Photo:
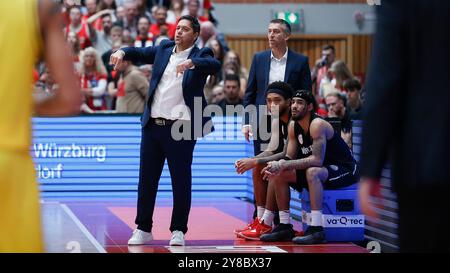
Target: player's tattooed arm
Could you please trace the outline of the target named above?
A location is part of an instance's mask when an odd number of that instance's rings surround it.
[[[310,156],[301,159],[284,161],[281,167],[283,170],[298,169],[306,169],[312,167],[322,167],[325,156],[327,139],[326,136],[326,126],[320,119],[311,123],[310,132],[313,141],[312,146],[312,153]]]
[[[265,157],[261,157],[257,158],[257,163],[260,164],[265,164],[271,161],[274,161],[282,159],[286,156],[287,145],[285,145],[283,151],[280,152],[275,154],[272,151],[272,155],[266,155]]]
[[[287,143],[285,146],[286,152],[284,156],[282,158],[284,159],[278,158],[273,161],[269,161],[267,166],[262,170],[262,173],[266,173],[275,174],[281,171],[283,169],[281,169],[283,162],[287,159],[291,159],[296,157],[297,151],[297,145],[294,127],[295,125],[295,121],[291,121],[289,124],[288,129],[288,136]]]

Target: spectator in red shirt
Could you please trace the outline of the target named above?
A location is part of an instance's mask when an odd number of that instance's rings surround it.
[[[199,14],[200,4],[199,0],[189,0],[187,3],[188,14],[198,19],[199,22],[202,22],[209,21],[207,17],[200,15]]]
[[[97,0],[85,0],[85,5],[87,12],[88,13],[84,15],[83,18],[86,20],[91,16],[95,14],[97,11]]]
[[[153,37],[154,39],[153,33],[149,32],[150,26],[150,20],[147,16],[143,16],[139,18],[138,25],[138,34],[135,40],[134,46],[137,47],[144,47],[153,46]]]
[[[80,71],[81,89],[86,98],[86,103],[89,108],[94,111],[103,110],[107,110],[105,95],[104,97],[107,86],[107,73],[105,68],[97,52],[94,48],[90,47],[81,52],[81,64]]]
[[[76,6],[71,6],[69,11],[70,23],[65,29],[66,37],[72,31],[77,34],[78,38],[79,38],[80,44],[81,49],[84,49],[90,46],[92,46],[92,43],[90,39],[90,32],[89,25],[85,22],[82,21],[82,16],[81,12],[80,7]]]
[[[48,67],[45,67],[43,72],[40,76],[38,75],[39,79],[35,84],[34,88],[34,92],[33,95],[36,96],[47,96],[54,95],[55,90],[56,86],[52,76],[51,75]]]
[[[70,32],[69,32],[66,38],[68,44],[71,50],[73,63],[76,70],[79,70],[80,64],[80,57],[79,59],[80,51],[80,44],[77,34],[72,31]]]
[[[197,0],[198,4],[197,12],[196,17],[202,17],[208,19],[209,17],[209,12],[212,8],[212,5],[210,0]],[[185,8],[183,14],[190,14],[188,4],[190,0],[184,0]]]
[[[99,17],[91,18],[90,23],[88,19],[96,14],[98,9],[97,0],[85,0],[85,4],[87,11],[87,12],[83,17],[83,21],[86,22],[91,25],[94,29],[99,31],[103,30],[103,28],[102,19]]]
[[[69,11],[71,6],[75,5],[75,4],[74,0],[63,0],[63,4],[61,9],[61,13],[63,24],[64,22],[64,27],[68,26],[70,24]]]
[[[150,32],[155,36],[159,36],[161,31],[160,30],[161,26],[166,26],[168,29],[168,38],[173,39],[175,34],[176,26],[172,24],[170,24],[166,22],[167,16],[167,10],[165,7],[161,6],[162,7],[158,7],[155,13],[155,15],[156,23],[152,24],[150,27]]]
[[[199,16],[203,16],[209,20],[210,10],[212,10],[213,9],[212,4],[210,0],[204,0],[203,3],[203,13]]]

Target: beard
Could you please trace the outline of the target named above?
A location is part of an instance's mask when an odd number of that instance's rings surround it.
[[[297,112],[297,114],[296,115],[292,115],[292,120],[296,121],[300,121],[301,120],[306,116],[307,112],[307,110],[303,110],[305,111]]]

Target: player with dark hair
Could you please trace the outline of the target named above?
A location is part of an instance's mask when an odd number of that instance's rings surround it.
[[[236,171],[241,174],[253,168],[253,185],[256,205],[257,207],[257,216],[246,228],[234,231],[238,236],[253,240],[259,240],[260,235],[271,230],[273,222],[277,209],[275,200],[269,192],[267,180],[264,180],[261,174],[261,170],[266,166],[267,162],[282,159],[286,153],[287,129],[290,117],[290,110],[291,98],[294,90],[289,84],[281,81],[277,81],[269,84],[266,93],[266,102],[272,118],[271,125],[272,129],[270,141],[267,148],[262,152],[254,157],[239,159],[236,163]]]
[[[310,91],[300,90],[293,95],[291,107],[292,119],[289,125],[287,154],[285,159],[269,162],[263,171],[269,182],[275,188],[277,205],[280,213],[280,224],[270,233],[261,236],[261,241],[292,241],[299,244],[313,244],[325,242],[325,235],[323,230],[322,215],[323,190],[346,187],[359,181],[357,163],[348,146],[341,137],[339,133],[335,132],[331,124],[315,114],[317,107],[314,97]],[[312,220],[304,235],[296,237],[290,221],[290,214],[289,210],[290,194],[289,185],[300,192],[304,187],[309,190],[311,205],[311,216]]]

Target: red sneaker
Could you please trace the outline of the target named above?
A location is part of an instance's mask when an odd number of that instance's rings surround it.
[[[239,236],[248,240],[259,240],[261,235],[266,233],[270,233],[272,231],[272,227],[267,225],[262,222],[258,222],[256,226],[253,227],[253,229],[246,230],[239,233]]]
[[[253,229],[259,222],[260,221],[258,217],[254,218],[253,222],[248,224],[245,228],[239,229],[234,230],[234,232],[239,238],[239,233],[244,232],[242,231]]]

